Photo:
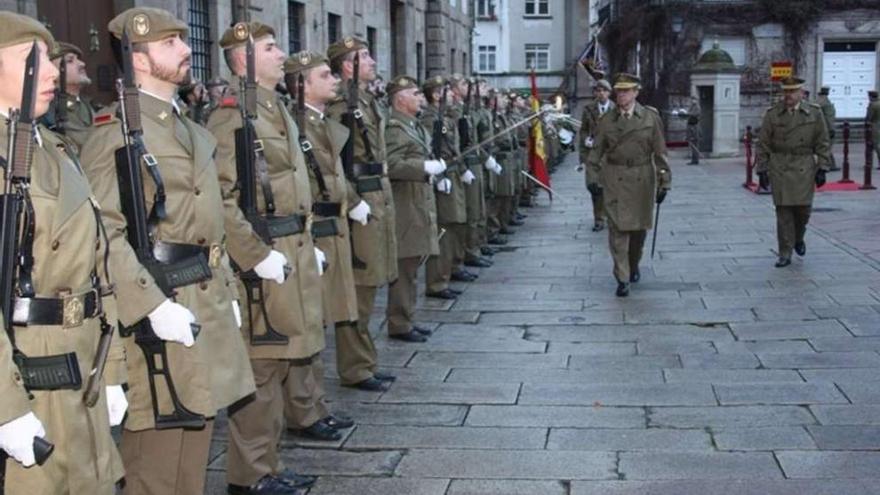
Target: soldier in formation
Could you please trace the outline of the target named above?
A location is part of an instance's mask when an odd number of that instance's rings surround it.
[[[822,86],[819,91],[819,95],[816,101],[816,105],[818,105],[822,113],[828,133],[829,143],[829,148],[833,147],[835,135],[835,130],[836,108],[829,98],[830,90],[830,86]],[[837,164],[833,152],[829,152],[829,171],[839,170],[840,168]]]
[[[95,113],[91,100],[82,93],[92,83],[87,73],[82,51],[75,45],[63,42],[57,42],[55,49],[51,53],[52,63],[59,67],[59,75],[63,64],[64,77],[59,77],[56,84],[56,97],[53,101],[49,111],[42,119],[45,125],[57,133],[63,135],[78,148],[82,146],[88,133],[91,129]]]

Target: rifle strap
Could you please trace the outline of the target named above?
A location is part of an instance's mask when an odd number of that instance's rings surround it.
[[[255,139],[254,144],[254,150],[256,171],[259,177],[261,187],[263,194],[267,215],[273,215],[276,210],[274,198],[274,193],[271,184],[271,180],[268,171],[268,164],[265,155],[264,145],[262,139]]]
[[[369,162],[376,162],[375,157],[368,134],[366,126],[363,121],[364,113],[358,108],[353,111],[353,116],[357,127],[362,139],[367,158]]]
[[[330,202],[330,195],[318,162],[314,154],[313,146],[312,145],[305,135],[304,129],[300,128],[300,145],[305,157],[307,165],[314,176],[316,181],[323,201]]]

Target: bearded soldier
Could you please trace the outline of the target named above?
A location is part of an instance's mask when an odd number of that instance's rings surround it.
[[[15,293],[1,303],[7,316],[0,334],[0,448],[3,452],[0,474],[5,470],[5,494],[22,495],[65,493],[113,494],[115,482],[123,476],[121,463],[110,432],[110,426],[121,423],[127,402],[121,385],[126,379],[122,348],[110,352],[104,373],[107,388],[99,375],[89,379],[103,333],[109,338],[113,331],[101,308],[102,286],[109,283],[105,264],[108,245],[101,226],[98,205],[72,150],[57,136],[41,125],[30,128],[30,119],[42,117],[49,108],[58,71],[49,60],[48,51],[55,42],[45,27],[34,19],[9,12],[0,12],[0,107],[4,117],[10,108],[21,111],[22,125],[17,128],[19,139],[8,157],[8,132],[0,133],[0,152],[6,177],[21,173],[23,210],[32,209],[30,222],[23,218],[14,265],[0,267],[14,272],[11,282]],[[39,442],[53,442],[55,450],[41,466],[33,465],[46,454]],[[32,158],[27,171],[14,171],[31,146]],[[33,83],[34,96],[22,98],[26,77]],[[26,75],[26,60],[30,58],[36,72]],[[4,214],[5,221],[16,222],[11,209]]]
[[[115,107],[96,117],[96,125],[82,149],[82,162],[100,202],[114,253],[110,265],[117,290],[119,321],[134,334],[123,339],[127,351],[130,410],[122,436],[121,452],[126,468],[126,494],[202,494],[215,413],[254,392],[255,388],[248,355],[238,331],[233,283],[223,246],[227,221],[214,155],[218,143],[209,132],[184,116],[174,98],[179,86],[189,80],[191,49],[185,42],[188,27],[169,12],[159,9],[142,7],[125,10],[107,25],[125,74],[126,112],[117,113]],[[129,132],[142,124],[145,153],[135,151],[139,175],[116,176],[133,168],[116,167],[117,151],[126,147],[123,132],[132,140],[140,137]],[[137,245],[138,239],[128,234],[148,230],[149,246]],[[131,212],[139,205],[153,213],[140,222]],[[155,369],[161,356],[161,371]],[[138,109],[135,119],[127,118]]]
[[[830,151],[828,135],[823,114],[819,107],[803,101],[803,80],[792,76],[782,80],[783,99],[765,112],[759,134],[759,140],[756,157],[756,169],[761,187],[772,186],[773,199],[776,210],[778,247],[778,257],[775,267],[784,267],[791,264],[792,249],[800,256],[807,254],[804,240],[815,188],[825,183]]]
[[[355,38],[347,37],[328,47],[327,55],[332,71],[341,78],[340,95],[328,105],[325,114],[336,121],[349,122],[351,133],[347,146],[353,148],[349,154],[353,163],[347,164],[346,177],[357,198],[351,197],[351,208],[347,215],[351,219],[352,259],[356,288],[358,315],[357,322],[342,322],[335,326],[337,369],[342,385],[368,390],[385,390],[395,377],[377,371],[377,355],[369,329],[370,317],[374,308],[377,289],[397,279],[397,249],[395,229],[395,211],[391,185],[387,175],[385,140],[385,118],[378,102],[366,89],[367,84],[376,78],[376,65],[365,42]]]

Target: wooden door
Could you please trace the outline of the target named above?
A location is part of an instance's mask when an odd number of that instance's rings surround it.
[[[91,87],[86,90],[86,94],[98,102],[105,104],[115,100],[115,82],[117,72],[110,45],[110,35],[107,29],[107,25],[114,15],[113,0],[38,0],[38,19],[49,27],[56,39],[74,44],[83,51],[88,73],[92,81]]]

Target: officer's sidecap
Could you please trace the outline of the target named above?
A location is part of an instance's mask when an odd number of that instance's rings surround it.
[[[413,78],[409,76],[397,76],[389,82],[386,87],[386,91],[389,97],[397,92],[413,88],[418,88],[418,82]]]
[[[594,89],[602,88],[608,91],[612,90],[611,84],[605,79],[600,79],[596,81],[596,83]]]
[[[446,85],[447,82],[446,79],[439,75],[430,78],[424,82],[422,86],[422,90],[427,93],[437,88],[441,88]]]
[[[328,59],[321,53],[310,51],[300,51],[287,58],[284,63],[284,69],[285,73],[292,74],[297,73],[320,66],[324,64],[329,64]]]
[[[792,76],[784,78],[781,82],[781,86],[782,90],[793,90],[802,89],[805,83],[804,79]]]
[[[352,52],[358,51],[364,48],[370,48],[367,42],[361,39],[352,36],[348,36],[330,45],[327,50],[327,58],[332,61]]]
[[[272,27],[257,21],[247,22],[240,22],[235,24],[225,30],[219,42],[219,46],[223,49],[229,49],[244,45],[248,40],[248,36],[252,37],[255,42],[260,39],[267,36],[274,36],[275,32]]]
[[[188,35],[188,28],[186,24],[178,19],[166,10],[148,7],[137,7],[126,10],[115,17],[108,23],[107,29],[117,38],[121,40],[123,29],[127,32],[129,39],[132,43],[152,42],[161,40],[171,35],[178,35],[185,39]]]
[[[615,90],[640,89],[640,80],[637,76],[627,73],[618,73],[614,79],[614,83],[613,87]]]
[[[51,53],[55,46],[55,41],[52,35],[43,24],[30,17],[11,12],[0,12],[0,48],[28,42],[39,41],[45,42]]]
[[[79,47],[70,43],[58,41],[56,44],[55,49],[51,51],[50,56],[49,54],[51,60],[54,60],[64,56],[70,53],[76,54],[78,58],[83,59],[83,53]]]

